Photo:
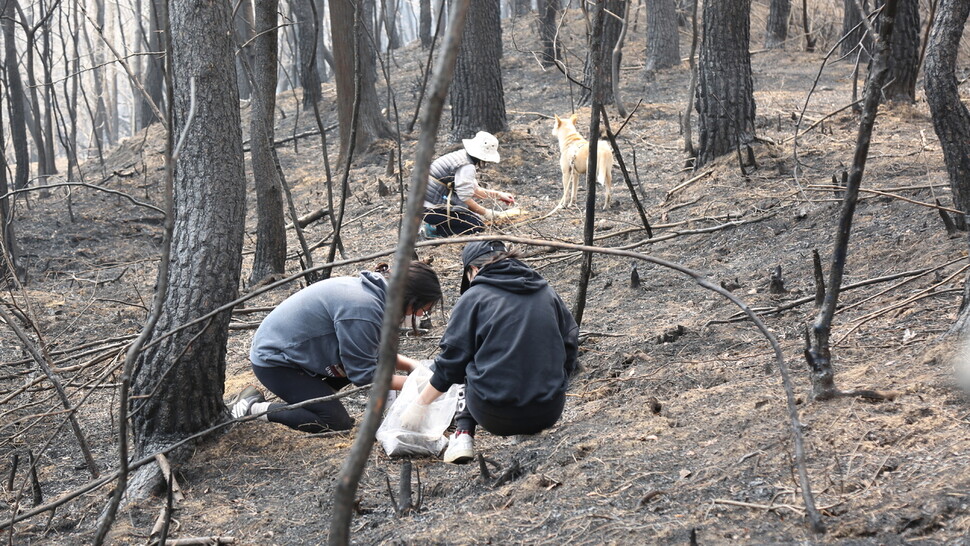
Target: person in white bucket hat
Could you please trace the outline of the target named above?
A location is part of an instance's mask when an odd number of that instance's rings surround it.
[[[511,193],[483,188],[478,184],[477,169],[485,162],[496,163],[500,161],[497,138],[488,132],[480,131],[472,139],[463,139],[463,148],[440,157],[430,165],[430,178],[425,196],[423,234],[428,238],[456,235],[469,235],[483,231],[486,222],[506,220],[520,214],[519,209],[493,210],[482,205],[475,199],[495,199],[507,205],[514,205],[515,199]]]

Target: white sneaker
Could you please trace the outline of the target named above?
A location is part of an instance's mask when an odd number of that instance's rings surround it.
[[[253,386],[249,385],[234,398],[229,405],[231,416],[235,419],[248,415],[253,404],[260,402],[265,402],[265,398],[261,392]]]
[[[471,434],[463,433],[461,434],[454,434],[450,437],[448,446],[443,457],[444,462],[452,464],[464,464],[469,462],[475,457],[474,440]]]

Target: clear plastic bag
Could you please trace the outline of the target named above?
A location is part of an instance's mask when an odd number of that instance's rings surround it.
[[[432,374],[431,370],[425,366],[432,361],[422,361],[423,365],[410,373],[402,389],[388,410],[377,432],[376,437],[388,455],[393,457],[416,456],[430,456],[437,457],[447,445],[448,441],[444,433],[452,422],[456,411],[459,385],[454,385],[436,400],[430,404],[421,429],[417,431],[404,429],[400,423],[400,418],[405,409],[413,402],[428,383]]]

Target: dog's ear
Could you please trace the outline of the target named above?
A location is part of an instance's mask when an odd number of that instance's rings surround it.
[[[574,124],[575,124],[578,118],[577,117],[577,113],[576,115],[575,113],[570,116],[570,122]]]
[[[561,125],[562,120],[561,119],[557,114],[554,114],[555,120],[557,126]]]

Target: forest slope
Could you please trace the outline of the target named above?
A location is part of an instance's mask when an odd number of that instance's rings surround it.
[[[399,465],[376,446],[362,481],[351,535],[357,544],[504,543],[648,543],[803,542],[878,544],[909,542],[966,543],[970,519],[970,405],[946,366],[923,356],[955,319],[966,269],[966,235],[948,236],[932,203],[951,204],[946,173],[925,102],[880,108],[850,245],[845,284],[898,275],[845,291],[833,330],[833,352],[839,386],[896,391],[891,402],[849,398],[825,402],[808,401],[809,377],[802,354],[805,328],[814,318],[812,250],[817,250],[827,271],[840,204],[829,184],[851,162],[858,121],[852,109],[852,65],[824,60],[791,44],[783,51],[758,51],[752,56],[758,117],[757,167],[744,176],[731,156],[695,172],[684,171],[679,123],[688,94],[686,65],[641,82],[638,48],[625,55],[621,93],[634,113],[618,139],[654,230],[648,240],[618,169],[612,208],[597,212],[597,245],[630,248],[700,271],[758,309],[787,308],[763,318],[780,341],[794,379],[813,490],[829,533],[816,537],[806,526],[792,462],[792,441],[780,377],[763,369],[774,357],[770,346],[750,322],[733,320],[737,308],[678,273],[642,263],[636,266],[641,284],[631,288],[632,260],[597,255],[582,328],[581,371],[573,383],[562,420],[551,430],[518,444],[482,432],[476,440],[479,451],[505,469],[518,465],[522,471],[501,486],[480,476],[478,465],[450,466],[434,460],[417,460],[424,500],[419,513],[398,518],[389,502],[387,478],[396,490]],[[137,332],[152,294],[160,240],[159,214],[109,194],[76,188],[70,195],[59,188],[18,211],[23,248],[33,259],[23,295],[53,355],[66,351],[60,371],[80,390],[115,363],[125,337]],[[233,536],[239,544],[319,544],[328,534],[334,483],[355,433],[309,436],[265,422],[248,422],[206,443],[176,473],[186,498],[177,512],[172,537]],[[557,70],[541,70],[534,59],[535,34],[523,20],[506,31],[503,66],[510,131],[499,135],[503,160],[482,175],[488,184],[514,193],[531,218],[501,231],[519,237],[580,242],[583,212],[573,208],[543,218],[559,198],[558,150],[551,134],[551,116],[571,113],[577,93]],[[380,183],[397,190],[397,180],[384,174],[393,143],[379,142],[354,162],[344,239],[349,257],[395,248],[399,195],[380,196]],[[155,128],[125,142],[87,175],[102,185],[159,205],[163,135]],[[15,543],[75,544],[87,542],[107,495],[103,489],[79,497],[54,514],[17,525]],[[282,162],[300,215],[324,206],[326,196],[319,137],[309,137],[280,146]],[[299,288],[296,283],[252,299],[229,336],[226,398],[254,381],[247,360],[252,328],[271,306]],[[94,390],[79,415],[102,469],[113,466],[117,401],[113,383]],[[39,479],[47,500],[84,483],[87,478],[71,435],[60,433],[40,459]],[[580,260],[571,253],[524,246],[529,263],[545,275],[568,303],[574,301]],[[1,433],[0,474],[9,475],[13,456],[46,441],[57,421],[29,419]],[[425,52],[411,44],[390,63],[402,119],[412,113]],[[144,544],[164,499],[158,498],[130,507],[114,526],[112,543]],[[457,297],[460,247],[446,244],[418,249],[433,262],[443,281],[446,315]],[[37,375],[11,335],[0,340],[3,391],[9,394]],[[314,129],[313,116],[297,111],[299,93],[280,95],[277,138]],[[11,422],[51,406],[49,389],[33,389],[0,408]],[[402,338],[402,353],[431,358],[446,318],[437,314],[428,336]],[[794,121],[814,85],[801,127],[826,119],[793,143]],[[330,232],[327,221],[307,227],[307,240],[320,241]],[[347,398],[353,416],[361,418],[365,396]],[[769,292],[769,279],[779,267],[785,290]],[[4,490],[0,505],[8,513],[18,494]],[[377,264],[368,262],[337,269],[348,275]],[[402,141],[404,161],[413,156],[414,138]],[[323,104],[333,104],[333,88],[325,84]],[[243,268],[248,267],[255,241],[250,236]],[[438,152],[451,146],[443,129]],[[623,123],[611,109],[611,127]],[[568,28],[579,30],[578,13]],[[576,32],[566,37],[578,49]]]

